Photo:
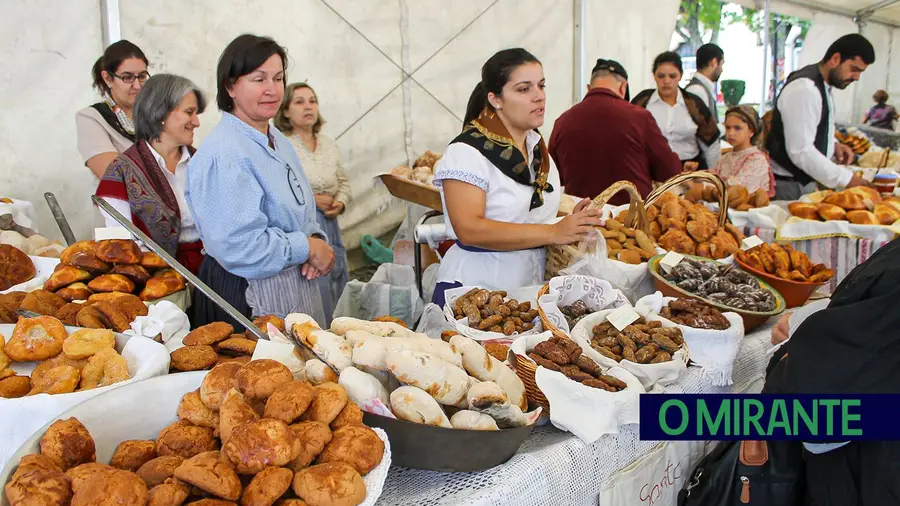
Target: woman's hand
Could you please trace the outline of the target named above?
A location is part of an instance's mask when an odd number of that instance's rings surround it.
[[[330,219],[334,219],[342,213],[346,206],[341,202],[333,202],[328,209],[323,211],[326,217]]]
[[[309,255],[307,263],[317,271],[322,274],[328,274],[331,270],[334,264],[335,259],[334,252],[330,245],[323,240],[317,237],[309,237]]]
[[[315,194],[315,200],[317,209],[321,210],[324,214],[330,209],[334,202],[333,196],[325,194]]]
[[[699,169],[699,162],[691,161],[689,161],[684,163],[683,167],[683,171],[686,172],[693,172]]]
[[[551,239],[551,244],[562,245],[575,243],[580,241],[587,237],[596,227],[602,226],[603,222],[600,218],[600,211],[596,209],[586,209],[592,200],[583,198],[574,208],[572,214],[553,225],[553,233]]]
[[[784,314],[778,321],[772,331],[771,342],[774,345],[780,344],[788,339],[790,318],[791,314]]]
[[[322,276],[322,273],[313,267],[307,262],[301,265],[301,275],[306,279],[311,281],[312,280]]]

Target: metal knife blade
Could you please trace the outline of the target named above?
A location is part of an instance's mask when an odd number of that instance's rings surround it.
[[[45,199],[60,230],[67,245],[71,245],[75,243],[76,239],[62,210],[54,194],[50,192],[44,194]]]

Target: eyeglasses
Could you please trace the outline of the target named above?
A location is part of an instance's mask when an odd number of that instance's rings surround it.
[[[298,205],[305,206],[306,202],[301,183],[294,172],[290,165],[286,164],[285,166],[287,170],[287,181],[289,186]]]
[[[118,78],[127,84],[132,84],[136,79],[142,84],[149,79],[150,75],[148,71],[145,71],[137,75],[129,73],[125,73],[121,75],[111,74],[116,78]]]

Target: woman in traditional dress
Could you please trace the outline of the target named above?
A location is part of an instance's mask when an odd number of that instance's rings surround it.
[[[192,272],[197,273],[202,259],[202,243],[184,196],[188,165],[193,153],[194,130],[200,125],[199,116],[206,108],[206,99],[198,87],[186,78],[169,74],[160,74],[149,79],[134,105],[135,143],[110,163],[99,184],[96,195],[104,199]],[[111,217],[106,216],[107,226],[119,226]]]
[[[217,69],[217,103],[223,118],[201,145],[190,161],[186,198],[207,252],[197,276],[247,317],[273,314],[283,317],[290,312],[302,312],[310,315],[322,326],[326,321],[320,293],[313,280],[330,272],[334,263],[334,252],[316,218],[315,198],[294,147],[282,133],[269,125],[280,107],[285,90],[286,51],[271,38],[245,34],[233,39],[220,57]],[[199,295],[194,304],[194,326],[214,321],[235,321],[211,301]]]
[[[549,244],[570,244],[583,240],[600,222],[598,210],[585,210],[588,200],[580,202],[571,215],[554,224],[550,224],[557,216],[561,195],[558,171],[537,128],[543,125],[545,108],[545,83],[542,66],[536,58],[524,49],[508,49],[496,53],[482,66],[481,79],[469,99],[462,133],[449,144],[436,168],[435,184],[440,187],[450,231],[458,240],[441,261],[433,301],[443,306],[446,289],[462,286],[477,286],[489,289],[506,290],[543,283],[545,258],[544,247]]]

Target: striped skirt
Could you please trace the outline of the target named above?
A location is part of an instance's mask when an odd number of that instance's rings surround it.
[[[200,266],[197,276],[204,283],[246,317],[250,318],[252,314],[251,309],[246,300],[246,292],[249,284],[245,279],[230,273],[221,266],[213,257],[206,255]],[[218,321],[224,321],[234,326],[236,332],[242,332],[244,327],[213,301],[202,294],[199,290],[194,290],[190,318],[192,328]]]
[[[317,209],[317,221],[329,239],[329,245],[333,248],[335,257],[334,267],[330,273],[315,280],[320,292],[326,320],[325,325],[330,326],[335,307],[343,292],[349,277],[346,250],[342,240],[340,228],[336,219],[329,219],[321,211]]]

